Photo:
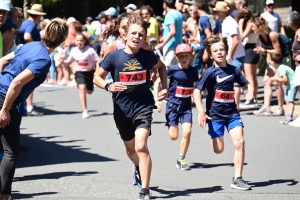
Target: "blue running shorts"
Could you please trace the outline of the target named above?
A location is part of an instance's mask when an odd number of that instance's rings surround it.
[[[181,124],[184,123],[192,123],[192,113],[191,106],[177,105],[178,104],[167,103],[166,108],[166,115],[165,113],[166,121],[166,126],[170,127],[171,126],[177,126],[180,119]]]
[[[228,132],[232,129],[239,126],[244,127],[244,125],[240,116],[241,115],[236,115],[227,120],[217,121],[209,121],[208,124],[208,132],[212,140],[213,139],[219,137],[220,137],[224,136],[224,132],[225,128],[224,128],[225,126]]]

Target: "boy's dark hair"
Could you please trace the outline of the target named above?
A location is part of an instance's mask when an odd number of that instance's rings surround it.
[[[163,0],[163,1],[167,6],[168,7],[174,9],[175,9],[175,0]]]
[[[211,46],[216,43],[221,42],[223,42],[226,50],[227,52],[229,48],[228,46],[227,39],[225,38],[220,38],[219,36],[213,35],[205,39],[204,43],[204,47],[210,57],[211,57],[212,53],[211,52]]]
[[[200,10],[206,10],[206,4],[205,0],[195,0],[193,4],[195,6]]]
[[[276,64],[281,64],[283,59],[281,54],[279,53],[273,53],[275,54],[271,54],[271,60]]]

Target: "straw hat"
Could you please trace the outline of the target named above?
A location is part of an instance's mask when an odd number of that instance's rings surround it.
[[[45,11],[44,13],[43,10],[43,6],[40,4],[33,4],[30,10],[28,10],[26,11],[30,14],[37,15],[46,15]]]
[[[226,2],[218,1],[217,2],[215,6],[215,8],[213,8],[213,12],[214,11],[226,12],[230,10],[230,8],[229,8],[227,3]]]

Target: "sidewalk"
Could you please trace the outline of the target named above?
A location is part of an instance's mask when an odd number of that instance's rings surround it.
[[[300,100],[296,101],[295,100],[295,105],[294,114],[293,114],[296,118],[296,116],[300,116]],[[274,112],[275,112],[275,110],[279,107],[276,105],[272,106],[271,107],[271,111]],[[284,108],[286,114],[286,105],[284,105]]]

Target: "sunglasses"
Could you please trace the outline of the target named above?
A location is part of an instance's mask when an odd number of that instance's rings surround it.
[[[274,7],[274,4],[268,4],[267,7]]]
[[[19,16],[19,14],[16,18],[19,20],[24,20],[24,16]]]

